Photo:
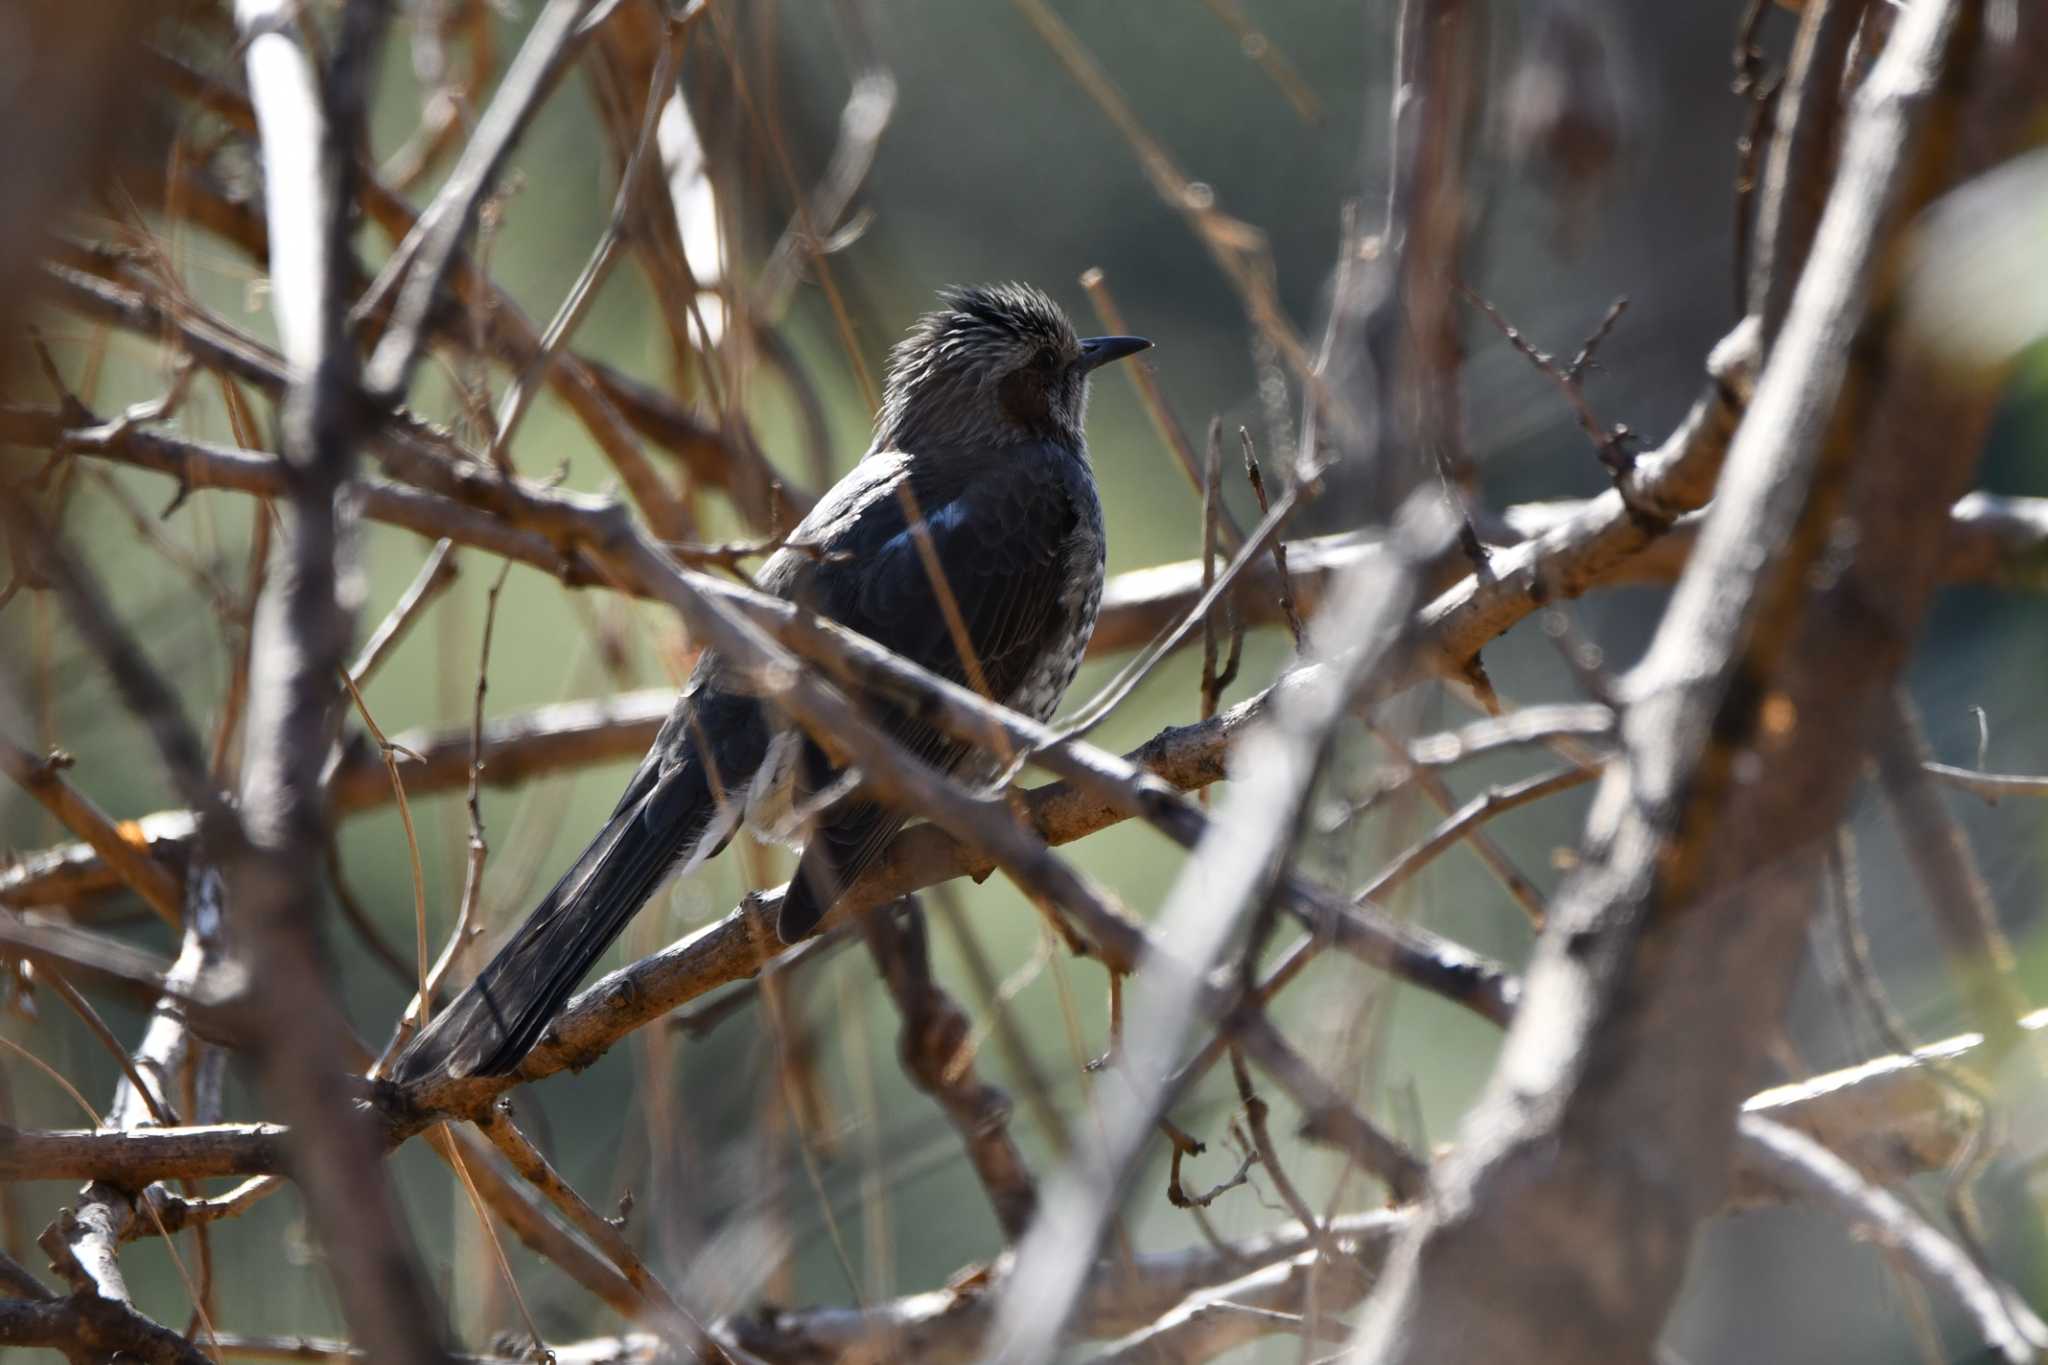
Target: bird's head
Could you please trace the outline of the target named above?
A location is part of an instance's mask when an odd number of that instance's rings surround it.
[[[1077,338],[1061,309],[1042,291],[1022,284],[1002,284],[950,289],[942,292],[943,307],[921,317],[892,354],[885,400],[877,421],[877,447],[914,453],[957,445],[998,446],[1029,440],[1051,441],[1081,450],[1089,371],[1150,346],[1149,341],[1132,337]]]

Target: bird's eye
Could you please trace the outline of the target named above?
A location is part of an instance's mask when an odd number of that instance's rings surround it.
[[[1050,372],[1056,367],[1057,358],[1054,352],[1049,348],[1042,348],[1037,351],[1033,359],[1034,366],[1042,371]]]

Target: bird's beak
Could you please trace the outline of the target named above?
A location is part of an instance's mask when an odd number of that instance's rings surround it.
[[[1104,365],[1150,348],[1152,344],[1148,339],[1130,336],[1105,336],[1085,339],[1080,342],[1081,357],[1078,363],[1078,370],[1084,374]]]

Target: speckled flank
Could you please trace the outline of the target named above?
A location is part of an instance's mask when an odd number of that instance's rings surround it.
[[[1086,468],[1085,450],[1077,462],[1081,467],[1077,476],[1068,477],[1068,493],[1078,515],[1078,525],[1063,547],[1064,583],[1059,600],[1069,626],[1060,641],[1047,651],[1005,702],[1013,709],[1042,722],[1051,718],[1071,685],[1092,636],[1103,593],[1106,569],[1106,539],[1101,508],[1093,480]]]

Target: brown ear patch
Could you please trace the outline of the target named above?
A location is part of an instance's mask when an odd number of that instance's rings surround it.
[[[1049,377],[1034,366],[1026,365],[1004,375],[998,384],[998,400],[1006,417],[1018,426],[1034,433],[1050,433],[1053,426],[1050,404]]]

